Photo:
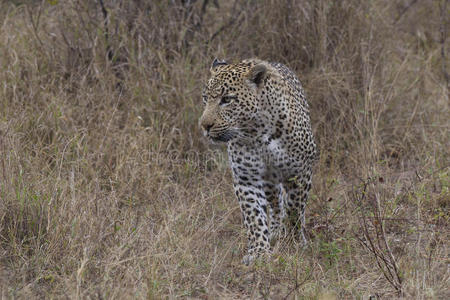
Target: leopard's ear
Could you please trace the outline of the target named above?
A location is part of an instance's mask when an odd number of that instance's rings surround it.
[[[216,71],[215,70],[218,66],[223,65],[228,65],[228,64],[225,60],[221,60],[223,61],[216,59],[218,58],[215,58],[211,66],[210,70],[212,73]]]
[[[250,82],[254,84],[258,87],[263,83],[265,79],[269,74],[269,72],[267,66],[263,63],[258,63],[251,68],[247,75],[248,78]]]

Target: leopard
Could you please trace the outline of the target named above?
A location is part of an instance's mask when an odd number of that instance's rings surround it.
[[[270,254],[273,241],[287,234],[286,226],[295,232],[298,239],[304,246],[308,243],[305,234],[305,208],[311,188],[313,165],[317,159],[318,153],[311,125],[309,107],[302,84],[294,72],[283,64],[254,58],[246,59],[236,63],[230,63],[216,58],[210,66],[210,76],[202,92],[203,112],[199,120],[199,124],[207,140],[215,144],[226,144],[229,163],[231,169],[234,192],[238,201],[247,237],[247,252],[242,260],[247,266],[264,254]]]

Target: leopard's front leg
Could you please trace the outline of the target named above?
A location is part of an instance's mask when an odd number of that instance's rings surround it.
[[[235,181],[234,188],[239,202],[248,239],[248,246],[247,255],[244,256],[243,262],[247,265],[251,263],[254,259],[260,255],[270,251],[269,236],[269,230],[267,222],[267,200],[266,202],[264,191],[261,185],[257,183],[243,182]]]
[[[248,265],[258,256],[270,251],[268,220],[267,216],[268,206],[265,191],[265,182],[263,178],[266,169],[262,158],[261,147],[253,144],[241,144],[237,142],[230,142],[228,145],[228,155],[233,176],[233,182],[234,188],[241,210],[248,239],[248,246],[247,255],[244,256],[243,262]]]

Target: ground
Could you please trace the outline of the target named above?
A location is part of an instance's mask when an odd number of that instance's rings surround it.
[[[310,1],[260,1],[256,2],[206,1],[109,1],[99,2],[57,1],[4,1],[0,3],[0,190],[0,293],[3,298],[135,298],[139,299],[182,298],[207,299],[367,299],[371,298],[449,299],[449,186],[450,158],[448,79],[448,1]],[[299,74],[309,99],[313,128],[321,154],[315,168],[312,191],[307,211],[308,248],[302,248],[289,237],[276,244],[271,258],[248,267],[241,264],[246,242],[239,207],[234,198],[225,149],[211,146],[204,139],[197,122],[202,110],[201,88],[208,76],[210,62],[215,56],[236,62],[250,56],[283,63]]]

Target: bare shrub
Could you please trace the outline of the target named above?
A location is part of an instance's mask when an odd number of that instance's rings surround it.
[[[381,271],[386,279],[398,293],[398,297],[402,295],[402,282],[401,271],[391,249],[385,229],[386,217],[386,204],[384,199],[380,199],[380,195],[373,192],[374,181],[384,181],[382,177],[370,179],[362,183],[360,188],[353,192],[353,200],[358,210],[360,225],[360,231],[362,231],[362,237],[356,235],[357,239],[365,249],[371,253],[375,259],[378,267]]]

